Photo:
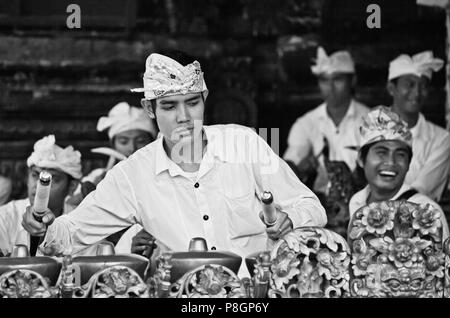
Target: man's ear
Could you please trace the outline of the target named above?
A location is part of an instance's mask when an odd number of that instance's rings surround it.
[[[387,90],[392,97],[394,96],[395,90],[396,89],[395,84],[391,81],[390,80],[387,84],[386,89],[387,87]]]
[[[357,76],[355,73],[353,76],[352,74],[351,83],[351,87],[354,88],[356,87],[357,81]]]
[[[72,195],[76,189],[80,181],[75,179],[71,179],[70,184],[69,182],[68,195]]]
[[[153,111],[152,106],[150,101],[143,98],[142,100],[141,98],[141,104],[144,109],[150,117],[150,118],[155,119],[156,117]]]
[[[364,164],[362,158],[361,159],[361,155],[362,154],[358,153],[357,160],[357,164],[360,168],[364,168]]]

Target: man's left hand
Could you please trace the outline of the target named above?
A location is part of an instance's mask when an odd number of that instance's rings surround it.
[[[270,239],[275,240],[277,240],[284,236],[287,233],[293,229],[293,224],[287,213],[282,211],[280,206],[276,205],[276,208],[278,217],[276,222],[275,225],[266,228],[266,231]],[[264,216],[262,210],[259,215],[262,221],[264,222]]]

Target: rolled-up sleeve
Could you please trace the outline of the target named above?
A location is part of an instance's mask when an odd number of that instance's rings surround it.
[[[112,169],[98,185],[95,191],[91,192],[81,203],[78,207],[68,214],[57,218],[52,225],[49,226],[44,240],[41,246],[41,250],[44,254],[59,255],[75,254],[90,246],[99,242],[108,236],[134,224],[137,222],[137,204],[133,189],[128,178],[118,165]]]
[[[446,187],[450,166],[450,138],[447,133],[434,140],[428,142],[433,142],[433,147],[429,156],[414,181],[409,184],[420,192],[429,196],[434,200],[439,201],[443,192],[445,185]]]
[[[284,159],[291,161],[297,164],[303,159],[309,155],[312,149],[312,145],[309,139],[309,134],[311,131],[311,127],[309,127],[308,122],[304,117],[298,118],[292,126],[289,133],[287,142],[288,146],[283,156]]]
[[[292,221],[294,228],[306,226],[325,226],[327,222],[327,217],[324,209],[316,195],[307,187],[301,182],[286,162],[279,157],[269,146],[263,139],[258,136],[256,136],[258,157],[255,161],[253,168],[255,175],[257,192],[261,193],[264,191],[271,191],[274,197],[274,202],[280,205],[283,211],[287,213]]]

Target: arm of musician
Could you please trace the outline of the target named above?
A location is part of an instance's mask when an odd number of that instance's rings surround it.
[[[137,204],[133,189],[127,177],[123,172],[119,166],[108,173],[106,177],[98,184],[97,189],[89,194],[77,208],[70,213],[59,217],[49,226],[44,240],[40,247],[42,252],[47,255],[63,255],[74,254],[90,246],[99,242],[110,235],[119,231],[136,223]]]
[[[257,136],[257,143],[258,155],[254,162],[253,167],[258,194],[265,190],[271,191],[274,196],[274,202],[281,206],[281,210],[286,213],[288,217],[292,222],[294,228],[302,226],[325,226],[327,219],[325,211],[316,195],[298,179],[294,172],[289,168],[288,164],[277,155],[274,152],[263,139]]]

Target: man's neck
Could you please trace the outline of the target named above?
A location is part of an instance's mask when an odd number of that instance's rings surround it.
[[[392,110],[396,113],[407,123],[409,128],[413,128],[417,123],[419,118],[419,112],[415,113],[402,112],[399,108],[395,106],[395,103],[392,107]]]
[[[202,138],[202,140],[194,140],[190,143],[185,144],[181,145],[175,144],[169,145],[166,143],[164,143],[164,148],[169,158],[174,162],[184,171],[189,172],[193,172],[198,171],[204,154],[206,150],[207,143],[206,139]]]
[[[61,206],[53,207],[49,207],[49,208],[53,213],[55,216],[55,218],[61,216],[63,214],[64,208],[64,202]]]
[[[332,119],[336,126],[338,126],[345,116],[351,103],[352,99],[351,97],[348,98],[339,103],[329,102],[326,103],[326,109],[328,116]]]
[[[401,186],[391,191],[384,190],[369,186],[369,194],[366,203],[369,204],[369,203],[382,201],[391,200],[395,195],[400,190]]]

